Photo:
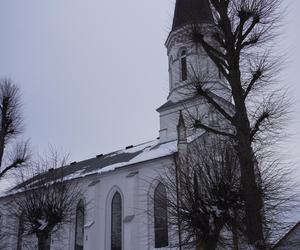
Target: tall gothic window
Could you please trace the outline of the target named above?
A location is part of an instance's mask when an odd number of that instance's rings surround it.
[[[183,81],[187,80],[187,59],[186,50],[183,50],[180,55],[180,66],[181,70],[180,68],[181,76],[181,81]]]
[[[160,248],[169,246],[168,245],[168,228],[167,207],[167,196],[165,187],[161,182],[156,188],[154,194],[154,220],[155,242],[155,248]]]
[[[121,196],[119,192],[116,192],[113,197],[112,201],[111,212],[111,250],[122,250],[122,200]]]
[[[84,215],[84,204],[82,200],[80,200],[77,206],[76,211],[75,237],[75,250],[83,250],[84,240],[84,220],[85,222]]]
[[[19,221],[17,235],[17,250],[22,250],[22,243],[24,231],[24,215],[23,212],[19,218]]]

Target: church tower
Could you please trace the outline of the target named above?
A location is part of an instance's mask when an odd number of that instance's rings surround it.
[[[194,114],[196,108],[199,113],[198,109],[201,105],[201,100],[193,96],[193,92],[190,87],[195,76],[199,74],[205,76],[215,86],[217,86],[215,94],[225,99],[229,99],[228,91],[226,91],[226,87],[222,85],[222,83],[219,72],[211,60],[210,60],[201,46],[192,42],[188,34],[192,25],[196,25],[202,30],[208,31],[212,28],[213,17],[210,5],[208,0],[176,0],[175,10],[171,32],[170,33],[165,44],[167,51],[169,66],[169,93],[166,103],[156,110],[160,113],[160,142],[163,143],[178,139],[177,127],[179,119],[179,114],[182,109],[184,113]]]

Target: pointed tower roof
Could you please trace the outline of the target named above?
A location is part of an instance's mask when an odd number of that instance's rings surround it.
[[[212,13],[210,7],[209,0],[176,0],[175,11],[173,20],[172,31],[173,31],[189,23],[209,23],[213,21]]]
[[[184,119],[182,112],[182,110],[180,110],[178,123],[177,127],[180,128],[178,127],[186,128],[185,122]]]

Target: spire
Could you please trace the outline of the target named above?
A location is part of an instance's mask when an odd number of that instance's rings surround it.
[[[187,24],[192,23],[207,23],[212,22],[213,19],[211,10],[209,2],[209,0],[176,0],[175,11],[173,20],[172,31],[173,31]]]
[[[178,123],[177,128],[178,141],[177,139],[178,153],[181,158],[182,157],[186,155],[187,149],[187,131],[183,115],[181,109],[180,111]]]
[[[179,145],[181,143],[185,144],[187,141],[187,131],[183,115],[181,109],[180,111],[179,118],[177,127],[178,141]]]
[[[177,127],[179,128],[183,128],[186,129],[184,118],[182,112],[182,110],[180,110],[179,118]]]

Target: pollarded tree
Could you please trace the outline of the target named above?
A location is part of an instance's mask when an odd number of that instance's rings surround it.
[[[22,244],[22,237],[33,235],[37,237],[39,250],[49,250],[51,235],[58,230],[65,224],[72,221],[75,216],[78,198],[82,196],[74,181],[69,181],[65,179],[64,167],[66,162],[65,159],[61,160],[60,161],[57,153],[53,153],[52,156],[46,159],[40,159],[30,171],[31,175],[27,181],[22,177],[22,182],[15,188],[18,192],[14,197],[13,201],[9,207],[10,212],[17,220],[22,222],[22,231],[18,237],[18,244]],[[26,176],[28,178],[28,170]]]
[[[260,181],[255,172],[255,167],[257,160],[278,137],[287,113],[287,105],[283,93],[276,88],[276,77],[278,70],[278,58],[272,57],[272,46],[271,41],[275,37],[278,24],[280,5],[280,1],[276,0],[210,0],[213,15],[213,19],[209,29],[203,29],[200,25],[193,23],[194,17],[190,15],[190,25],[186,25],[186,35],[192,43],[199,44],[204,50],[219,72],[230,92],[233,102],[233,108],[229,111],[224,107],[211,88],[211,84],[207,84],[207,76],[199,74],[193,70],[189,79],[195,95],[205,99],[210,108],[219,114],[225,124],[230,124],[232,130],[223,129],[219,126],[208,124],[205,119],[193,119],[194,126],[216,134],[226,136],[235,142],[235,147],[238,156],[241,175],[241,183],[245,205],[245,222],[247,230],[247,237],[250,244],[260,249],[266,249],[263,224],[264,212],[263,198],[259,186]]]
[[[210,250],[231,248],[235,250],[244,249],[247,241],[245,221],[246,217],[245,206],[241,184],[241,175],[238,156],[234,146],[234,141],[222,136],[206,133],[188,145],[185,150],[181,150],[175,157],[175,165],[171,165],[161,176],[160,181],[166,189],[167,194],[162,192],[161,196],[153,195],[154,207],[167,208],[168,220],[170,230],[169,234],[175,239],[170,241],[171,245],[183,249],[196,246],[198,250]],[[269,161],[259,158],[255,170],[255,176],[259,180],[258,187],[264,206],[264,214],[263,219],[266,242],[272,243],[285,226],[280,219],[282,212],[287,212],[293,203],[293,196],[290,189],[292,187],[290,179],[289,170],[280,166],[277,161]]]
[[[172,169],[168,172],[165,184],[168,187],[169,193],[173,193],[177,196],[168,199],[169,212],[170,216],[170,223],[179,223],[181,242],[180,246],[191,245],[196,245],[196,249],[203,250],[214,250],[221,246],[226,247],[233,245],[232,239],[237,238],[237,234],[243,230],[240,222],[244,219],[243,211],[244,205],[241,194],[240,183],[240,173],[237,156],[230,142],[220,137],[210,136],[209,140],[200,141],[196,141],[188,147],[187,153],[183,156],[179,154],[176,158],[175,169]],[[226,230],[235,237],[231,238],[221,233]],[[174,192],[177,187],[179,192]],[[175,176],[178,180],[172,180]]]

